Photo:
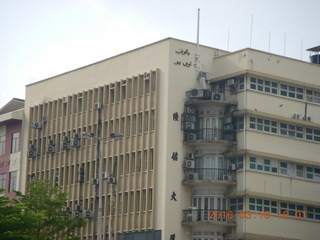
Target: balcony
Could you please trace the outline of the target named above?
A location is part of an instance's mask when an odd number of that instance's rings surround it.
[[[183,215],[182,220],[183,225],[191,226],[200,225],[209,225],[213,224],[229,226],[236,226],[235,219],[235,213],[229,210],[205,209],[199,209],[191,207],[183,211]]]
[[[209,103],[232,104],[237,105],[237,95],[232,92],[227,90],[223,91],[218,89],[204,89],[196,88],[186,92],[186,104],[195,104],[200,103],[198,104]]]
[[[235,185],[236,183],[236,170],[223,169],[213,168],[192,168],[188,169],[185,169],[185,180],[184,180],[186,184],[193,184],[197,182],[199,183],[208,182],[215,182],[224,184]]]
[[[184,128],[185,132],[186,132],[185,137],[185,141],[194,141],[198,140],[213,141],[229,141],[233,142],[236,141],[236,132],[231,130],[222,129],[214,128],[204,128],[196,129],[191,126],[190,129]]]

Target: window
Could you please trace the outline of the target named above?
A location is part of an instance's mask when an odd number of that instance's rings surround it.
[[[239,117],[235,119],[235,123],[234,126],[235,130],[239,130],[244,129],[244,117],[242,116],[243,117]]]
[[[285,135],[290,137],[303,138],[303,128],[301,127],[296,126],[284,123],[280,123],[280,133],[281,135]]]
[[[149,202],[148,206],[148,210],[152,210],[153,206],[152,204],[153,198],[153,191],[151,187],[149,190],[149,194],[148,201],[149,199],[148,203]]]
[[[320,207],[312,207],[307,206],[307,218],[309,219],[320,220]]]
[[[231,198],[230,201],[230,210],[233,211],[238,211],[243,210],[243,197],[239,198]]]
[[[277,203],[278,202],[269,200],[253,198],[249,198],[249,210],[256,211],[261,211],[265,212],[268,211],[271,213],[277,213]]]
[[[6,174],[4,173],[5,174],[0,174],[0,189],[6,189]]]
[[[140,210],[140,192],[138,189],[136,192],[136,211],[139,212]]]
[[[302,177],[303,179],[304,175],[304,167],[301,165],[296,165],[296,176],[298,177]]]
[[[280,173],[284,175],[287,175],[288,173],[288,164],[285,162],[280,162]]]
[[[320,142],[320,130],[313,129],[307,128],[306,131],[306,139],[309,140],[313,141]]]
[[[147,204],[146,199],[146,191],[145,188],[142,192],[142,211],[145,211],[146,209],[146,202]]]
[[[17,133],[13,133],[12,136],[11,152],[12,153],[18,152],[19,150],[19,146],[20,134],[18,131]]]
[[[145,149],[143,154],[144,156],[143,155],[144,161],[144,171],[147,171],[148,167],[148,151],[146,150]]]
[[[320,103],[320,92],[318,91],[306,90],[306,100],[310,102]]]
[[[5,142],[6,136],[1,136],[0,139],[0,156],[4,155],[5,153]]]
[[[149,169],[152,170],[153,169],[154,159],[154,153],[153,149],[150,149],[149,152],[150,157],[149,158]]]
[[[303,100],[303,96],[304,92],[303,88],[296,87],[288,85],[282,84],[281,85],[281,93],[280,91],[281,96],[285,96],[287,97],[294,98],[298,99]]]
[[[132,153],[131,158],[131,173],[135,173],[135,153]]]
[[[150,129],[151,131],[155,130],[155,110],[151,110],[151,114],[150,125]]]
[[[238,170],[242,170],[244,165],[243,166],[243,161],[244,157],[242,156],[238,156],[240,157],[232,158],[230,159],[231,163],[236,165],[236,169]]]
[[[294,204],[290,203],[280,202],[280,210],[282,214],[285,211],[287,211],[288,215],[291,216],[295,216],[297,210],[298,211],[303,211],[303,205]]]
[[[17,171],[12,171],[14,172],[10,172],[10,178],[9,187],[9,191],[12,192],[13,190],[17,190]]]
[[[306,179],[311,179],[313,180],[320,181],[320,168],[306,167]]]
[[[254,169],[266,172],[274,173],[278,173],[277,162],[272,160],[259,158],[254,157],[250,157],[250,169]]]
[[[277,122],[264,119],[252,117],[250,117],[250,128],[253,129],[260,131],[273,133],[277,133]]]
[[[254,90],[256,90],[268,93],[277,94],[278,94],[278,92],[277,87],[278,87],[276,82],[271,82],[273,81],[259,79],[253,78],[251,78],[250,84],[250,88]]]

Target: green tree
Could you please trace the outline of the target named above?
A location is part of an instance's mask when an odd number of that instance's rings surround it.
[[[44,180],[36,180],[28,184],[28,190],[26,194],[24,194],[17,192],[19,199],[15,200],[15,205],[7,205],[11,202],[7,199],[3,199],[2,207],[4,212],[9,212],[0,224],[1,227],[3,223],[4,228],[0,227],[0,239],[43,240],[67,240],[65,239],[74,240],[80,238],[75,235],[76,230],[86,224],[86,220],[83,218],[65,218],[68,214],[64,209],[65,202],[67,201],[67,193],[60,192],[58,187],[53,187],[52,181]],[[1,238],[1,228],[2,230],[3,236],[10,236],[15,234],[18,238]],[[12,226],[16,224],[21,226],[19,228]]]

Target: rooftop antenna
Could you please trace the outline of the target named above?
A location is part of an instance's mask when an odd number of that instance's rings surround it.
[[[197,26],[197,44],[195,58],[195,66],[197,71],[199,71],[200,67],[200,61],[199,46],[199,31],[200,15],[200,9],[198,9],[198,13]]]

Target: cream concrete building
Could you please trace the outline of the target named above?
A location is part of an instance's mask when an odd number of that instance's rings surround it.
[[[69,200],[66,205],[71,217],[85,216],[89,223],[77,232],[83,240],[96,239],[102,230],[102,239],[194,240],[287,239],[316,240],[320,233],[320,96],[320,66],[252,49],[246,49],[232,53],[200,45],[200,58],[196,58],[196,44],[170,38],[134,50],[27,86],[25,108],[26,119],[24,127],[28,133],[24,139],[23,166],[26,170],[26,180],[37,178],[47,178],[62,186],[61,190],[69,193]],[[124,133],[121,139],[107,137],[116,132]],[[93,137],[85,140],[82,132],[91,132]],[[100,206],[99,199],[100,186],[102,191]]]

